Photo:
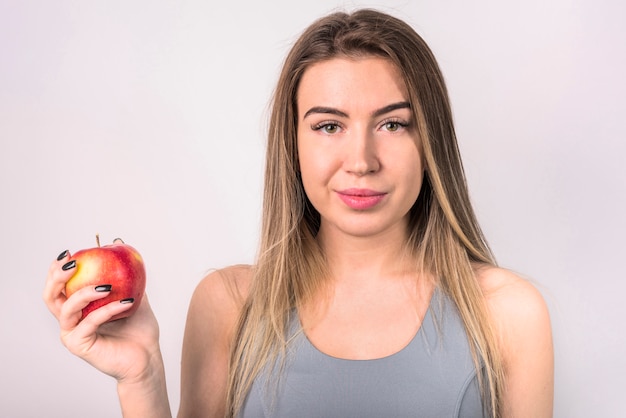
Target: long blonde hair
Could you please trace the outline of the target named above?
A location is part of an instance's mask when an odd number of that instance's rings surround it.
[[[249,296],[242,311],[232,346],[228,386],[226,415],[230,417],[237,415],[254,380],[264,367],[279,358],[287,343],[287,329],[293,309],[303,304],[324,284],[326,263],[315,238],[320,224],[320,216],[306,196],[299,175],[297,144],[297,91],[302,75],[311,64],[336,57],[384,57],[400,70],[409,94],[409,99],[422,143],[426,171],[420,195],[410,211],[409,244],[417,266],[435,280],[457,307],[465,327],[477,370],[484,366],[484,373],[478,374],[486,407],[493,417],[500,417],[504,374],[497,342],[474,270],[476,264],[496,264],[479,227],[470,202],[459,152],[445,83],[434,56],[422,38],[402,20],[377,11],[365,9],[350,14],[338,12],[319,19],[303,32],[286,58],[274,95],[268,135],[261,241]]]

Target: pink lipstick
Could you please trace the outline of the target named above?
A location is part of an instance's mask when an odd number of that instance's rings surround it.
[[[372,208],[382,201],[386,195],[386,193],[367,189],[350,188],[348,189],[337,191],[339,198],[349,207],[356,210],[364,210]]]

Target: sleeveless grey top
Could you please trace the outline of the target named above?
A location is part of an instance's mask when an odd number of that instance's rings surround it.
[[[349,360],[332,357],[321,352],[313,346],[302,331],[296,314],[289,331],[293,339],[288,348],[286,361],[264,371],[253,383],[239,416],[243,418],[281,417],[288,418],[383,418],[408,417],[431,418],[459,417],[466,418],[484,418],[483,411],[477,380],[477,376],[465,331],[455,305],[440,291],[436,290],[420,328],[409,344],[398,352],[384,358],[369,360]]]

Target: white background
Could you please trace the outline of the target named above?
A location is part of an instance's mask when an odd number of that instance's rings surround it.
[[[119,417],[114,381],[68,353],[59,341],[58,327],[40,299],[48,264],[63,250],[93,247],[96,231],[107,242],[119,235],[140,250],[147,264],[149,296],[160,323],[171,403],[175,413],[179,402],[180,349],[188,301],[197,282],[212,268],[254,261],[258,234],[267,104],[284,55],[299,32],[314,19],[338,7],[352,9],[362,2],[270,0],[266,1],[39,1],[1,0],[0,5],[0,336],[0,417]],[[624,101],[626,94],[626,8],[620,0],[438,1],[389,1],[368,4],[404,18],[427,40],[437,56],[448,83],[472,197],[481,222],[500,263],[534,280],[550,304],[555,336],[556,372],[555,417],[626,417],[623,397],[626,363],[624,359],[626,191]]]

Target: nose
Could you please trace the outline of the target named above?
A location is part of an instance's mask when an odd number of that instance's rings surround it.
[[[352,133],[346,143],[346,148],[344,162],[344,167],[347,172],[358,176],[362,176],[377,172],[380,168],[380,162],[376,147],[375,138],[370,134],[361,130],[357,130]]]

